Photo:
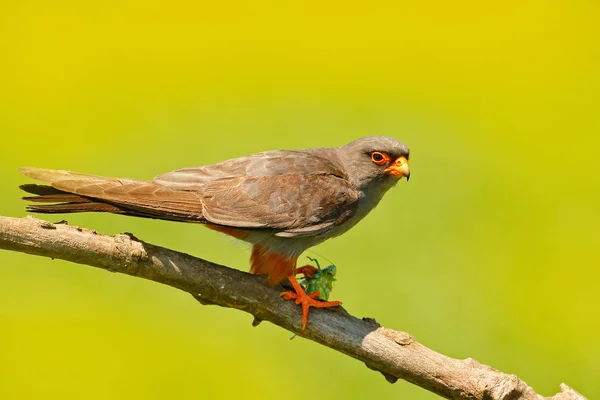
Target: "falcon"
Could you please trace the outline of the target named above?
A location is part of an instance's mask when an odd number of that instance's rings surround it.
[[[204,224],[209,228],[251,244],[250,271],[255,274],[265,274],[271,286],[288,279],[294,290],[283,292],[282,297],[302,306],[302,330],[307,324],[309,307],[324,308],[340,305],[339,301],[318,301],[319,292],[307,294],[295,278],[297,258],[309,248],[346,232],[367,215],[379,202],[387,191],[402,178],[410,179],[409,148],[393,138],[384,136],[370,136],[359,139],[340,147],[268,151],[223,161],[212,165],[179,169],[157,176],[151,181],[102,177],[67,171],[25,167],[19,170],[23,174],[48,185],[26,184],[19,187],[32,195],[22,198],[36,204],[26,206],[28,211],[40,213],[106,212],[139,217]]]

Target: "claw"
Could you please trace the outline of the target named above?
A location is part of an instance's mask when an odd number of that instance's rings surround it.
[[[284,300],[295,300],[295,303],[302,306],[302,330],[304,330],[308,319],[309,307],[324,308],[332,307],[341,305],[341,301],[330,301],[324,302],[315,299],[321,294],[317,291],[308,295],[302,288],[295,278],[295,274],[291,274],[288,278],[295,291],[288,291],[280,293],[280,296],[284,298]]]

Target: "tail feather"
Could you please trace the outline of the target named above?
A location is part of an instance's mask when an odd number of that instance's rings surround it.
[[[31,167],[22,167],[17,170],[24,175],[36,180],[48,183],[54,186],[56,184],[62,181],[69,181],[81,179],[91,182],[94,181],[104,181],[108,179],[102,177],[84,174],[63,170],[56,170]]]
[[[26,210],[30,212],[45,213],[63,213],[86,212],[100,212],[123,213],[125,211],[114,205],[106,203],[95,201],[93,199],[62,191],[48,185],[28,184],[20,185],[21,190],[36,196],[26,196],[21,199],[36,203],[57,203],[59,204],[27,205]]]
[[[52,187],[53,186],[34,184],[24,184],[19,186],[20,189],[28,193],[38,195],[50,195],[64,193]]]
[[[47,183],[49,185],[27,184],[20,186],[22,190],[35,196],[27,196],[22,199],[35,203],[56,203],[54,204],[35,204],[27,206],[28,211],[42,213],[107,212],[142,217],[179,221],[204,223],[206,220],[203,215],[201,196],[198,192],[171,189],[151,181],[111,178],[82,174],[68,171],[43,169],[27,167],[18,170],[28,177]]]
[[[51,214],[58,213],[96,212],[107,212],[119,214],[128,214],[125,211],[115,206],[105,203],[99,203],[90,202],[86,203],[66,203],[56,204],[34,205],[28,205],[25,210],[31,212]]]
[[[89,203],[93,201],[88,198],[59,190],[50,186],[33,184],[25,184],[20,186],[20,189],[28,193],[37,195],[35,196],[27,196],[21,198],[24,200],[34,202],[57,203]]]
[[[52,203],[87,203],[92,202],[92,200],[76,195],[67,193],[63,194],[50,195],[32,196],[28,196],[22,197],[22,200],[33,202]]]

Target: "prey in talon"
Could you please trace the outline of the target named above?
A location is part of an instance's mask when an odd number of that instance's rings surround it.
[[[315,258],[308,257],[310,261],[315,262],[317,269],[307,270],[307,266],[298,269],[296,270],[304,275],[304,280],[300,282],[300,284],[307,294],[319,293],[317,296],[318,299],[325,301],[329,300],[330,294],[333,288],[333,284],[336,280],[335,275],[336,277],[337,270],[336,266],[332,264],[324,268],[321,268],[319,261]]]
[[[303,274],[304,278],[302,282],[292,282],[295,291],[282,292],[281,295],[285,300],[295,300],[296,304],[302,305],[302,330],[306,326],[308,318],[309,307],[322,308],[327,308],[341,305],[341,301],[327,301],[335,280],[336,269],[335,265],[331,265],[321,270],[319,262],[315,259],[308,257],[308,259],[316,263],[317,267],[310,265],[306,265],[295,270],[295,275]],[[304,293],[300,295],[297,293]]]

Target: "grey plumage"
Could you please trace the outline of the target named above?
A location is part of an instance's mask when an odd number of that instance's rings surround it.
[[[384,171],[382,166],[373,164],[370,154],[375,151],[386,152],[392,160],[401,157],[408,158],[408,147],[392,138],[375,136],[358,139],[343,147],[300,150],[282,150],[265,152],[232,159],[208,166],[179,169],[159,176],[152,181],[100,177],[65,171],[30,168],[19,169],[24,175],[47,183],[51,186],[27,184],[20,188],[35,195],[23,198],[36,203],[56,203],[28,205],[28,211],[44,213],[96,212],[108,212],[143,217],[210,224],[252,230],[267,231],[279,237],[298,237],[324,235],[346,224],[351,227],[375,206],[387,190],[398,181]]]

